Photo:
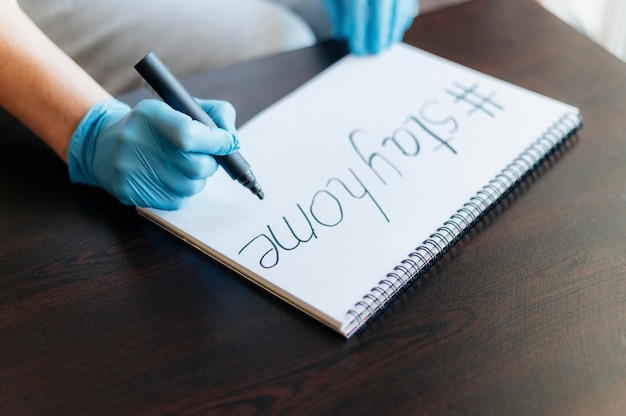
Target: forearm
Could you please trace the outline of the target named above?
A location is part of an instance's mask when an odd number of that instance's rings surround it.
[[[73,132],[88,109],[98,102],[111,97],[107,92],[45,36],[23,13],[20,9],[7,0],[0,0],[0,106],[6,109],[27,126],[53,149],[66,163],[68,144]]]

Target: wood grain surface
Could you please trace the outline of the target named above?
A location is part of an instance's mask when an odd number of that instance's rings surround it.
[[[623,415],[626,408],[626,83],[626,65],[529,0],[477,0],[417,17],[405,41],[489,74],[578,106],[586,121],[578,137],[537,172],[361,334],[347,341],[322,325],[251,284],[160,229],[97,189],[70,184],[64,163],[19,124],[3,126],[0,141],[0,415],[380,414],[459,415]],[[195,95],[233,101],[241,123],[345,54],[341,44],[328,43],[190,78],[184,81]],[[144,91],[122,97],[131,103],[150,95]]]

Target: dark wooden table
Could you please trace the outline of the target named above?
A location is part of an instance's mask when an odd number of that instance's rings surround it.
[[[0,149],[0,415],[235,414],[534,414],[626,415],[626,65],[528,0],[478,0],[419,17],[405,38],[410,43],[469,66],[580,107],[586,121],[580,137],[483,222],[361,335],[347,341],[161,230],[99,190],[70,184],[65,166],[19,124],[3,128]],[[239,121],[245,120],[340,57],[344,49],[330,42],[318,46],[187,79],[194,95],[232,100],[239,110]],[[140,98],[145,92],[125,97],[129,102]]]

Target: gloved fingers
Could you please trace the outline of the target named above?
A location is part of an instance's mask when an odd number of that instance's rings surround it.
[[[334,37],[341,39],[345,38],[345,34],[343,31],[343,21],[344,17],[343,8],[343,4],[344,0],[321,0],[329,19],[334,32]]]
[[[176,169],[162,169],[154,170],[151,166],[143,168],[144,173],[142,181],[138,181],[137,184],[143,184],[144,187],[142,195],[153,195],[154,200],[162,199],[183,198],[192,196],[201,191],[205,185],[207,179],[203,178],[193,179],[186,176]]]
[[[204,154],[196,154],[181,152],[168,153],[165,158],[159,151],[154,153],[145,153],[137,158],[129,156],[120,160],[121,164],[126,159],[126,171],[130,173],[124,176],[142,178],[137,184],[144,183],[146,194],[155,194],[164,193],[161,197],[167,196],[167,192],[176,197],[189,197],[199,192],[204,186],[207,177],[214,173],[217,169],[217,163],[212,156]],[[135,166],[130,166],[131,162]]]
[[[227,155],[238,149],[238,142],[236,135],[224,129],[207,126],[197,121],[193,121],[183,126],[178,126],[178,130],[172,133],[171,138],[175,147],[181,151],[201,153],[212,155]]]
[[[212,100],[196,99],[199,104],[202,108],[213,120],[217,125],[219,127],[232,133],[236,133],[236,111],[233,105],[227,101],[219,100]]]
[[[167,153],[178,151],[187,152],[197,152],[215,155],[222,155],[230,153],[236,149],[237,142],[231,133],[221,128],[210,127],[192,119],[188,116],[173,109],[163,102],[158,100],[143,100],[135,106],[132,123],[144,123],[151,130],[155,140],[160,143]]]
[[[368,30],[370,14],[370,8],[368,0],[348,0],[343,4],[347,10],[342,22],[343,24],[342,32],[347,34],[349,47],[352,52],[357,55],[363,55],[367,52]]]
[[[159,182],[147,181],[144,178],[140,179],[131,175],[127,180],[126,187],[123,191],[118,193],[120,201],[127,205],[142,207],[148,207],[166,210],[176,210],[183,206],[188,197],[173,193],[169,190],[161,186],[158,186]]]
[[[188,116],[172,109],[166,104],[158,100],[146,100],[138,103],[134,110],[145,117],[136,117],[149,128],[153,135],[154,151],[145,151],[140,154],[136,153],[128,155],[130,161],[135,160],[133,168],[142,174],[145,195],[154,195],[153,200],[172,200],[172,198],[186,198],[199,192],[204,186],[206,177],[214,174],[218,166],[212,155],[228,154],[234,150],[236,143],[231,133],[219,127],[210,127],[192,119]],[[228,104],[213,105],[213,117],[218,116],[218,123],[234,125],[234,109]],[[143,182],[138,180],[135,186]],[[129,165],[128,172],[132,171]]]
[[[393,42],[400,41],[413,20],[417,13],[418,0],[321,0],[331,21],[334,31],[334,37],[340,39],[346,39],[352,53],[359,55],[370,53],[374,54],[389,47]]]
[[[179,166],[175,166],[173,160],[159,151],[134,149],[133,151],[119,153],[116,160],[110,162],[113,166],[113,173],[108,182],[114,195],[143,195],[153,199],[179,197],[188,197],[197,193],[203,188],[206,176],[200,175],[193,177],[187,176],[186,172],[181,171]],[[204,155],[211,165],[209,169],[213,172],[218,168],[214,158],[209,155]],[[107,167],[99,163],[96,169],[103,170]]]
[[[372,3],[367,48],[369,53],[375,54],[385,49],[391,45],[392,41],[392,29],[394,22],[395,15],[397,7],[397,0],[377,0]]]
[[[394,9],[392,36],[392,42],[401,41],[405,32],[410,26],[418,11],[418,0],[396,0],[396,5]]]
[[[168,153],[168,157],[173,166],[184,176],[191,179],[203,179],[213,175],[217,171],[218,167],[216,159],[211,155],[205,153],[173,151]]]
[[[164,189],[174,196],[181,198],[189,197],[195,195],[203,189],[206,183],[206,178],[196,179],[191,179],[174,171],[163,171],[159,179]],[[160,189],[159,187],[154,189]]]

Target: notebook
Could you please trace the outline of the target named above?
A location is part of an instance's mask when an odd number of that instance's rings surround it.
[[[481,218],[583,125],[577,108],[527,90],[460,65],[405,44],[398,44],[380,55],[363,57],[347,56],[240,127],[241,153],[246,157],[266,195],[261,201],[220,169],[182,209],[173,212],[139,208],[140,213],[223,264],[348,338],[359,331],[460,239]]]

